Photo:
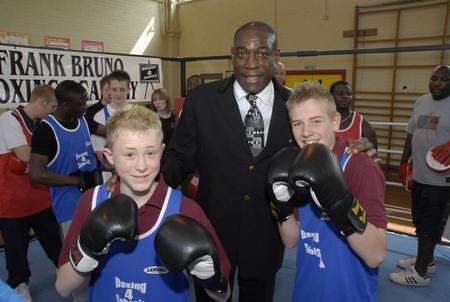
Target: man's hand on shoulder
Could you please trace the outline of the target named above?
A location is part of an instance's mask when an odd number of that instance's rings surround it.
[[[366,152],[367,155],[372,158],[375,159],[377,154],[377,150],[375,149],[373,144],[367,139],[367,138],[363,137],[357,140],[353,139],[348,139],[347,144],[348,150],[347,148],[347,153],[351,154],[349,153],[357,154],[362,152]]]

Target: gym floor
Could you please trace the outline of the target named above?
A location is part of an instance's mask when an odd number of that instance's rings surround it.
[[[395,266],[396,261],[401,258],[415,257],[417,244],[415,237],[389,232],[387,257],[380,269],[378,300],[384,302],[397,301],[408,298],[408,302],[439,301],[450,301],[450,245],[441,245],[437,247],[435,254],[437,265],[437,274],[432,276],[430,287],[418,288],[405,287],[393,284],[388,277],[389,272],[398,270]],[[71,299],[62,299],[54,289],[55,270],[43,252],[37,240],[33,239],[30,244],[29,256],[32,273],[30,284],[31,291],[35,302],[42,302],[71,301]],[[414,228],[411,221],[410,207],[411,203],[410,193],[400,187],[388,186],[386,192],[386,209],[389,223],[388,228],[402,233],[414,234]],[[286,250],[283,265],[277,276],[274,302],[291,301],[292,290],[295,276],[296,249]],[[0,262],[0,278],[7,280],[7,273],[4,258],[4,251],[0,249],[0,254],[3,259]],[[234,291],[233,296],[233,301],[238,301],[238,291]],[[191,289],[192,302],[196,300]],[[397,181],[397,179],[390,179],[389,173],[388,180]]]
[[[405,287],[393,284],[388,278],[389,273],[398,269],[394,266],[398,259],[414,256],[416,251],[416,238],[394,233],[388,233],[388,250],[387,257],[380,269],[378,301],[387,302],[395,301],[422,302],[426,301],[441,302],[446,302],[450,301],[450,246],[440,245],[436,248],[435,257],[437,265],[437,274],[431,276],[431,284],[427,287],[417,288]],[[37,240],[32,240],[30,244],[29,254],[30,264],[32,272],[30,283],[31,292],[35,302],[45,302],[70,301],[70,299],[62,299],[56,292],[54,288],[55,274],[55,270],[51,262],[47,259],[40,246]],[[291,300],[292,289],[295,276],[295,261],[296,249],[286,250],[282,269],[278,273],[275,288],[275,293],[274,302],[283,302]],[[3,280],[7,280],[7,273],[4,260],[0,261],[0,276]],[[233,294],[233,301],[238,301],[238,291]],[[2,250],[0,254],[3,259],[4,255]]]

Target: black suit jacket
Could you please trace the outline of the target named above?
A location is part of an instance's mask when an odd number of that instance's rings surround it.
[[[277,84],[274,79],[274,101],[266,147],[257,157],[253,158],[245,133],[245,129],[234,94],[233,86],[235,79],[232,77],[201,86],[190,93],[186,100],[180,120],[166,154],[166,160],[163,168],[166,182],[173,187],[178,186],[188,174],[198,168],[200,172],[200,180],[197,199],[214,226],[232,265],[238,265],[241,276],[248,278],[257,278],[277,271],[281,266],[283,250],[276,222],[271,215],[270,206],[265,197],[265,179],[271,157],[282,148],[288,145],[292,137],[287,110],[285,103],[289,96],[289,90]]]

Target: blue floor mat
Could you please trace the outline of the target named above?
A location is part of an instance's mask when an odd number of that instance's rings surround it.
[[[396,261],[401,258],[405,258],[415,256],[417,245],[416,239],[412,237],[396,234],[388,233],[388,251],[386,260],[380,268],[380,279],[378,295],[378,301],[385,302],[403,301],[412,302],[423,302],[427,301],[440,302],[450,302],[450,247],[446,246],[438,246],[435,253],[435,258],[437,266],[437,274],[431,276],[431,282],[430,286],[421,288],[407,287],[396,285],[389,281],[388,274],[393,271],[399,271],[395,266]],[[55,269],[52,263],[47,259],[40,246],[37,240],[33,240],[30,245],[29,253],[29,257],[32,274],[30,282],[31,292],[35,302],[45,302],[70,301],[70,299],[62,299],[57,293],[54,288],[55,274]],[[291,299],[296,267],[295,268],[296,249],[289,250],[287,249],[285,253],[285,258],[281,270],[278,272],[275,287],[275,291],[274,302],[280,302],[291,301]],[[7,279],[7,274],[5,266],[4,252],[1,252],[0,269],[0,277],[3,281]],[[233,301],[237,301],[238,293],[236,290],[233,296]]]

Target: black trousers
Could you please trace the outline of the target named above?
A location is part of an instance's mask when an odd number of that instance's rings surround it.
[[[412,213],[413,223],[416,227],[416,233],[418,237],[425,238],[435,243],[440,243],[446,223],[450,213],[450,187],[429,185],[414,181],[411,193],[412,199]]]
[[[276,273],[272,273],[274,274],[267,275],[261,278],[253,279],[247,279],[242,277],[238,274],[237,278],[239,289],[239,302],[273,302],[274,288]],[[199,287],[196,284],[195,288],[196,296],[196,302],[210,302],[214,301],[207,294],[204,289]],[[231,272],[229,282],[231,289],[233,289],[234,276],[237,269],[233,269]],[[233,292],[230,296],[228,302],[232,301]]]
[[[8,277],[7,284],[13,288],[17,287],[21,283],[25,282],[27,283],[31,274],[28,262],[27,255],[29,244],[29,235],[31,227],[44,250],[48,258],[57,266],[58,259],[62,244],[59,225],[57,222],[51,207],[48,208],[32,215],[19,218],[0,218],[0,226],[5,242],[5,252],[6,264],[8,272]]]

